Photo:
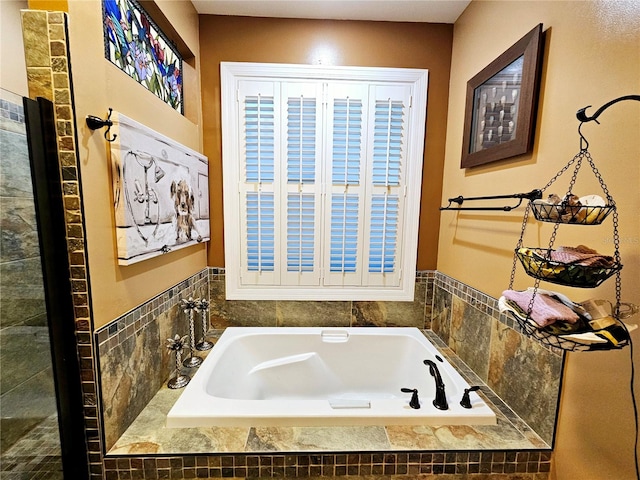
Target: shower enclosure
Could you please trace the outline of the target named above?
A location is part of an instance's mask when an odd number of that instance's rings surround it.
[[[68,263],[64,241],[64,220],[56,191],[61,189],[56,150],[55,138],[47,134],[53,127],[52,104],[44,100],[25,100],[19,96],[0,88],[0,221],[2,237],[0,253],[0,477],[19,480],[35,478],[61,479],[66,478],[84,478],[87,474],[86,450],[82,424],[79,377],[74,342],[73,318]]]

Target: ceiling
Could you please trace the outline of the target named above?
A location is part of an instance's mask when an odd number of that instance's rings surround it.
[[[235,15],[240,16],[295,18],[387,21],[442,23],[454,23],[471,0],[191,0],[199,14]]]

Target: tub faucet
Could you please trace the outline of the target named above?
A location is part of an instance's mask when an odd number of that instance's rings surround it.
[[[437,408],[441,410],[448,410],[448,405],[445,393],[445,386],[440,373],[436,364],[432,361],[427,359],[428,360],[424,360],[424,364],[429,366],[431,376],[433,376],[435,380],[436,386],[436,393],[435,398],[433,401],[433,405]]]

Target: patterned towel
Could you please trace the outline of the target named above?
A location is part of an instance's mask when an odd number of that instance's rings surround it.
[[[557,321],[565,321],[572,324],[578,321],[580,317],[575,312],[560,301],[549,295],[538,292],[535,296],[532,310],[530,314],[531,319],[542,328],[552,324]],[[528,311],[533,293],[532,291],[523,291],[505,290],[502,294],[506,299],[515,302],[524,312]]]
[[[561,246],[556,251],[552,251],[549,258],[554,261],[566,264],[575,264],[590,267],[608,268],[613,266],[615,262],[614,257],[602,255],[592,249],[583,245],[579,245],[578,247],[571,247]]]

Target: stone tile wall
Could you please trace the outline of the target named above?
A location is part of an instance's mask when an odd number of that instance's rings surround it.
[[[223,268],[210,268],[209,282],[211,293],[211,304],[210,315],[212,329],[223,329],[230,326],[275,326],[295,327],[299,326],[314,327],[320,326],[327,327],[373,326],[430,328],[432,286],[434,275],[433,271],[416,272],[415,297],[413,302],[355,301],[351,302],[347,301],[246,301],[225,299],[225,276]]]
[[[207,271],[203,270],[124,315],[116,319],[96,332],[96,342],[98,346],[98,360],[100,367],[101,402],[104,425],[105,448],[109,450],[140,413],[174,371],[175,361],[166,347],[166,340],[173,337],[177,334],[181,336],[189,334],[189,319],[181,307],[181,300],[191,297],[195,299],[208,299]],[[196,314],[194,320],[197,341],[202,330],[200,316]]]
[[[165,344],[167,338],[189,333],[188,319],[180,307],[180,300],[190,297],[210,299],[209,328],[222,329],[231,326],[413,326],[423,329],[430,310],[433,272],[421,272],[416,278],[416,300],[412,302],[329,302],[229,301],[224,298],[224,269],[213,268],[202,271],[100,328],[94,335],[98,350],[105,445],[107,451],[111,448],[172,373],[171,359]],[[196,329],[200,329],[200,318],[196,318]]]
[[[167,337],[188,332],[187,320],[179,305],[180,298],[204,298],[208,289],[210,298],[209,327],[218,331],[230,326],[410,326],[429,329],[467,364],[461,368],[469,368],[510,406],[514,402],[514,409],[548,444],[552,442],[558,392],[557,383],[546,381],[561,372],[562,356],[521,335],[497,310],[496,300],[438,272],[420,272],[416,279],[416,301],[412,303],[400,302],[321,302],[229,301],[224,298],[224,269],[208,268],[96,331],[102,387],[105,447],[111,448],[171,373],[170,358],[162,343]],[[519,476],[504,479],[546,478],[549,469],[550,451],[515,453],[508,460],[503,451],[500,461],[458,462],[449,451],[450,463],[444,453],[429,462],[401,462],[401,466],[379,464],[372,460],[346,468],[344,472],[391,472],[395,475],[415,470],[421,473],[458,475],[499,473]],[[259,455],[258,463],[253,469],[245,462],[252,462],[250,456],[229,457],[239,462],[238,467],[218,465],[219,459],[200,468],[190,463],[194,457],[186,456],[175,460],[185,474],[194,470],[214,476],[245,474],[249,476],[279,475],[280,469],[269,463],[283,455]],[[105,465],[112,465],[121,475],[142,474],[153,461],[147,457],[139,464],[110,461],[107,456]],[[314,466],[303,461],[303,465],[292,465],[304,475],[328,468],[324,463]],[[527,397],[525,384],[535,380],[536,398]],[[521,461],[524,453],[537,455],[535,462]],[[174,468],[164,464],[153,463],[159,471]],[[546,369],[544,377],[537,377],[541,366]],[[335,473],[335,464],[331,464],[332,474],[347,475],[351,473]],[[510,420],[514,424],[523,421],[516,417]]]
[[[0,244],[0,278],[2,293],[0,308],[0,328],[27,324],[46,326],[46,312],[37,228],[24,114],[22,103],[22,97],[2,90],[0,97],[0,218],[2,229],[2,240]]]
[[[0,429],[0,445],[3,455],[26,434],[43,421],[57,412],[55,397],[38,236],[25,122],[21,96],[0,89],[0,222],[2,234],[0,249],[0,401],[1,408]]]
[[[521,333],[513,319],[499,312],[496,299],[438,272],[435,277],[433,298],[432,329],[480,378],[548,443],[552,446],[559,397],[564,356],[560,350],[545,346]]]
[[[67,36],[67,17],[65,13],[33,10],[22,10],[22,25],[29,94],[30,98],[42,97],[54,102],[59,161],[61,165],[60,180],[62,186],[67,236],[67,254],[69,258],[70,270],[69,274],[73,288],[74,322],[76,334],[78,356],[80,362],[87,450],[92,476],[102,479],[102,446],[100,432],[100,415],[97,399],[98,391],[91,331],[91,317],[88,279],[79,173],[80,169],[76,149],[77,141],[75,128],[72,85]]]

